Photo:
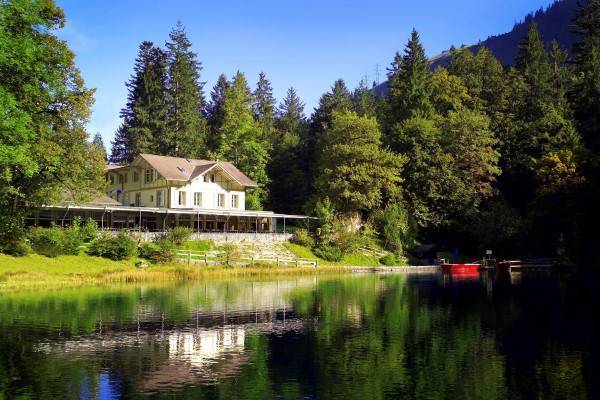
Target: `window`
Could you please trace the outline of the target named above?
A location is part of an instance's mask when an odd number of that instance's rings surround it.
[[[195,192],[194,195],[194,206],[202,207],[202,193],[200,192]]]
[[[141,193],[136,193],[135,196],[135,205],[136,207],[140,207],[141,205]]]
[[[217,206],[220,207],[225,207],[225,194],[218,194],[217,199]]]
[[[186,195],[185,197],[186,192],[180,191],[178,193],[178,205],[183,206],[185,205],[186,201]]]
[[[147,184],[152,182],[153,180],[153,170],[151,169],[146,169],[145,172],[145,183]]]
[[[114,185],[115,181],[115,176],[111,174],[109,177],[110,183],[112,185]]]
[[[137,171],[133,171],[133,182],[138,182],[139,178],[139,173]]]
[[[150,195],[150,202],[154,202],[154,196],[152,195]]]
[[[239,195],[235,194],[233,194],[231,200],[231,204],[232,208],[239,208]]]
[[[159,207],[163,206],[163,192],[161,191],[157,191],[156,194],[156,206]]]
[[[210,174],[209,177],[209,181],[212,183],[216,182],[215,181],[215,174]]]

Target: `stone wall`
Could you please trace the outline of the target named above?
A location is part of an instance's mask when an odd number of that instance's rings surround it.
[[[208,240],[217,243],[231,242],[232,243],[282,243],[290,240],[293,234],[289,233],[256,233],[214,232],[197,232],[192,234],[191,240]],[[135,235],[140,237],[142,241],[152,241],[159,232],[135,232]]]

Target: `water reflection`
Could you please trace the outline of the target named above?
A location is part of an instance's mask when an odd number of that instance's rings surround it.
[[[595,296],[598,281],[577,276],[542,273],[487,273],[466,277],[436,274],[347,276],[328,278],[315,277],[265,282],[235,281],[163,287],[114,287],[3,295],[0,299],[0,398],[30,397],[43,398],[195,398],[206,399],[325,398],[329,399],[402,398],[593,398],[600,393],[595,377],[599,370],[596,336],[599,332]]]

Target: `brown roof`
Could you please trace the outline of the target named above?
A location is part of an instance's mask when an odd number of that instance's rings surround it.
[[[214,167],[219,167],[229,175],[242,186],[251,187],[255,187],[258,185],[250,179],[232,164],[228,162],[218,161],[198,160],[148,154],[140,154],[140,157],[150,164],[163,178],[170,180],[189,181],[201,175]]]
[[[121,205],[121,203],[117,201],[102,193],[99,192],[92,194],[92,200],[83,203],[89,205],[99,205],[104,206],[104,205],[108,206],[113,205]],[[65,204],[76,203],[74,198],[71,192],[65,191],[62,196],[61,201],[57,204]]]

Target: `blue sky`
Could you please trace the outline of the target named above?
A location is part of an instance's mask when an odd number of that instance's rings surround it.
[[[380,1],[374,4],[367,1],[315,0],[302,1],[272,0],[237,1],[173,0],[98,1],[56,0],[67,16],[67,26],[59,33],[76,53],[76,62],[88,86],[96,88],[96,101],[88,128],[90,133],[101,132],[108,147],[120,122],[118,114],[126,99],[125,81],[129,78],[140,41],[148,40],[163,46],[171,29],[178,20],[182,21],[195,50],[203,64],[202,80],[206,81],[205,92],[207,98],[219,74],[224,73],[229,77],[239,69],[254,87],[259,71],[264,71],[272,83],[278,102],[289,86],[294,86],[306,105],[306,115],[310,114],[323,93],[327,91],[336,79],[343,78],[351,89],[365,76],[375,80],[375,65],[380,64],[381,80],[385,79],[385,70],[397,50],[402,50],[413,26],[419,31],[428,55],[432,56],[452,45],[471,44],[492,34],[506,32],[529,12],[550,5],[553,0],[480,0]]]

